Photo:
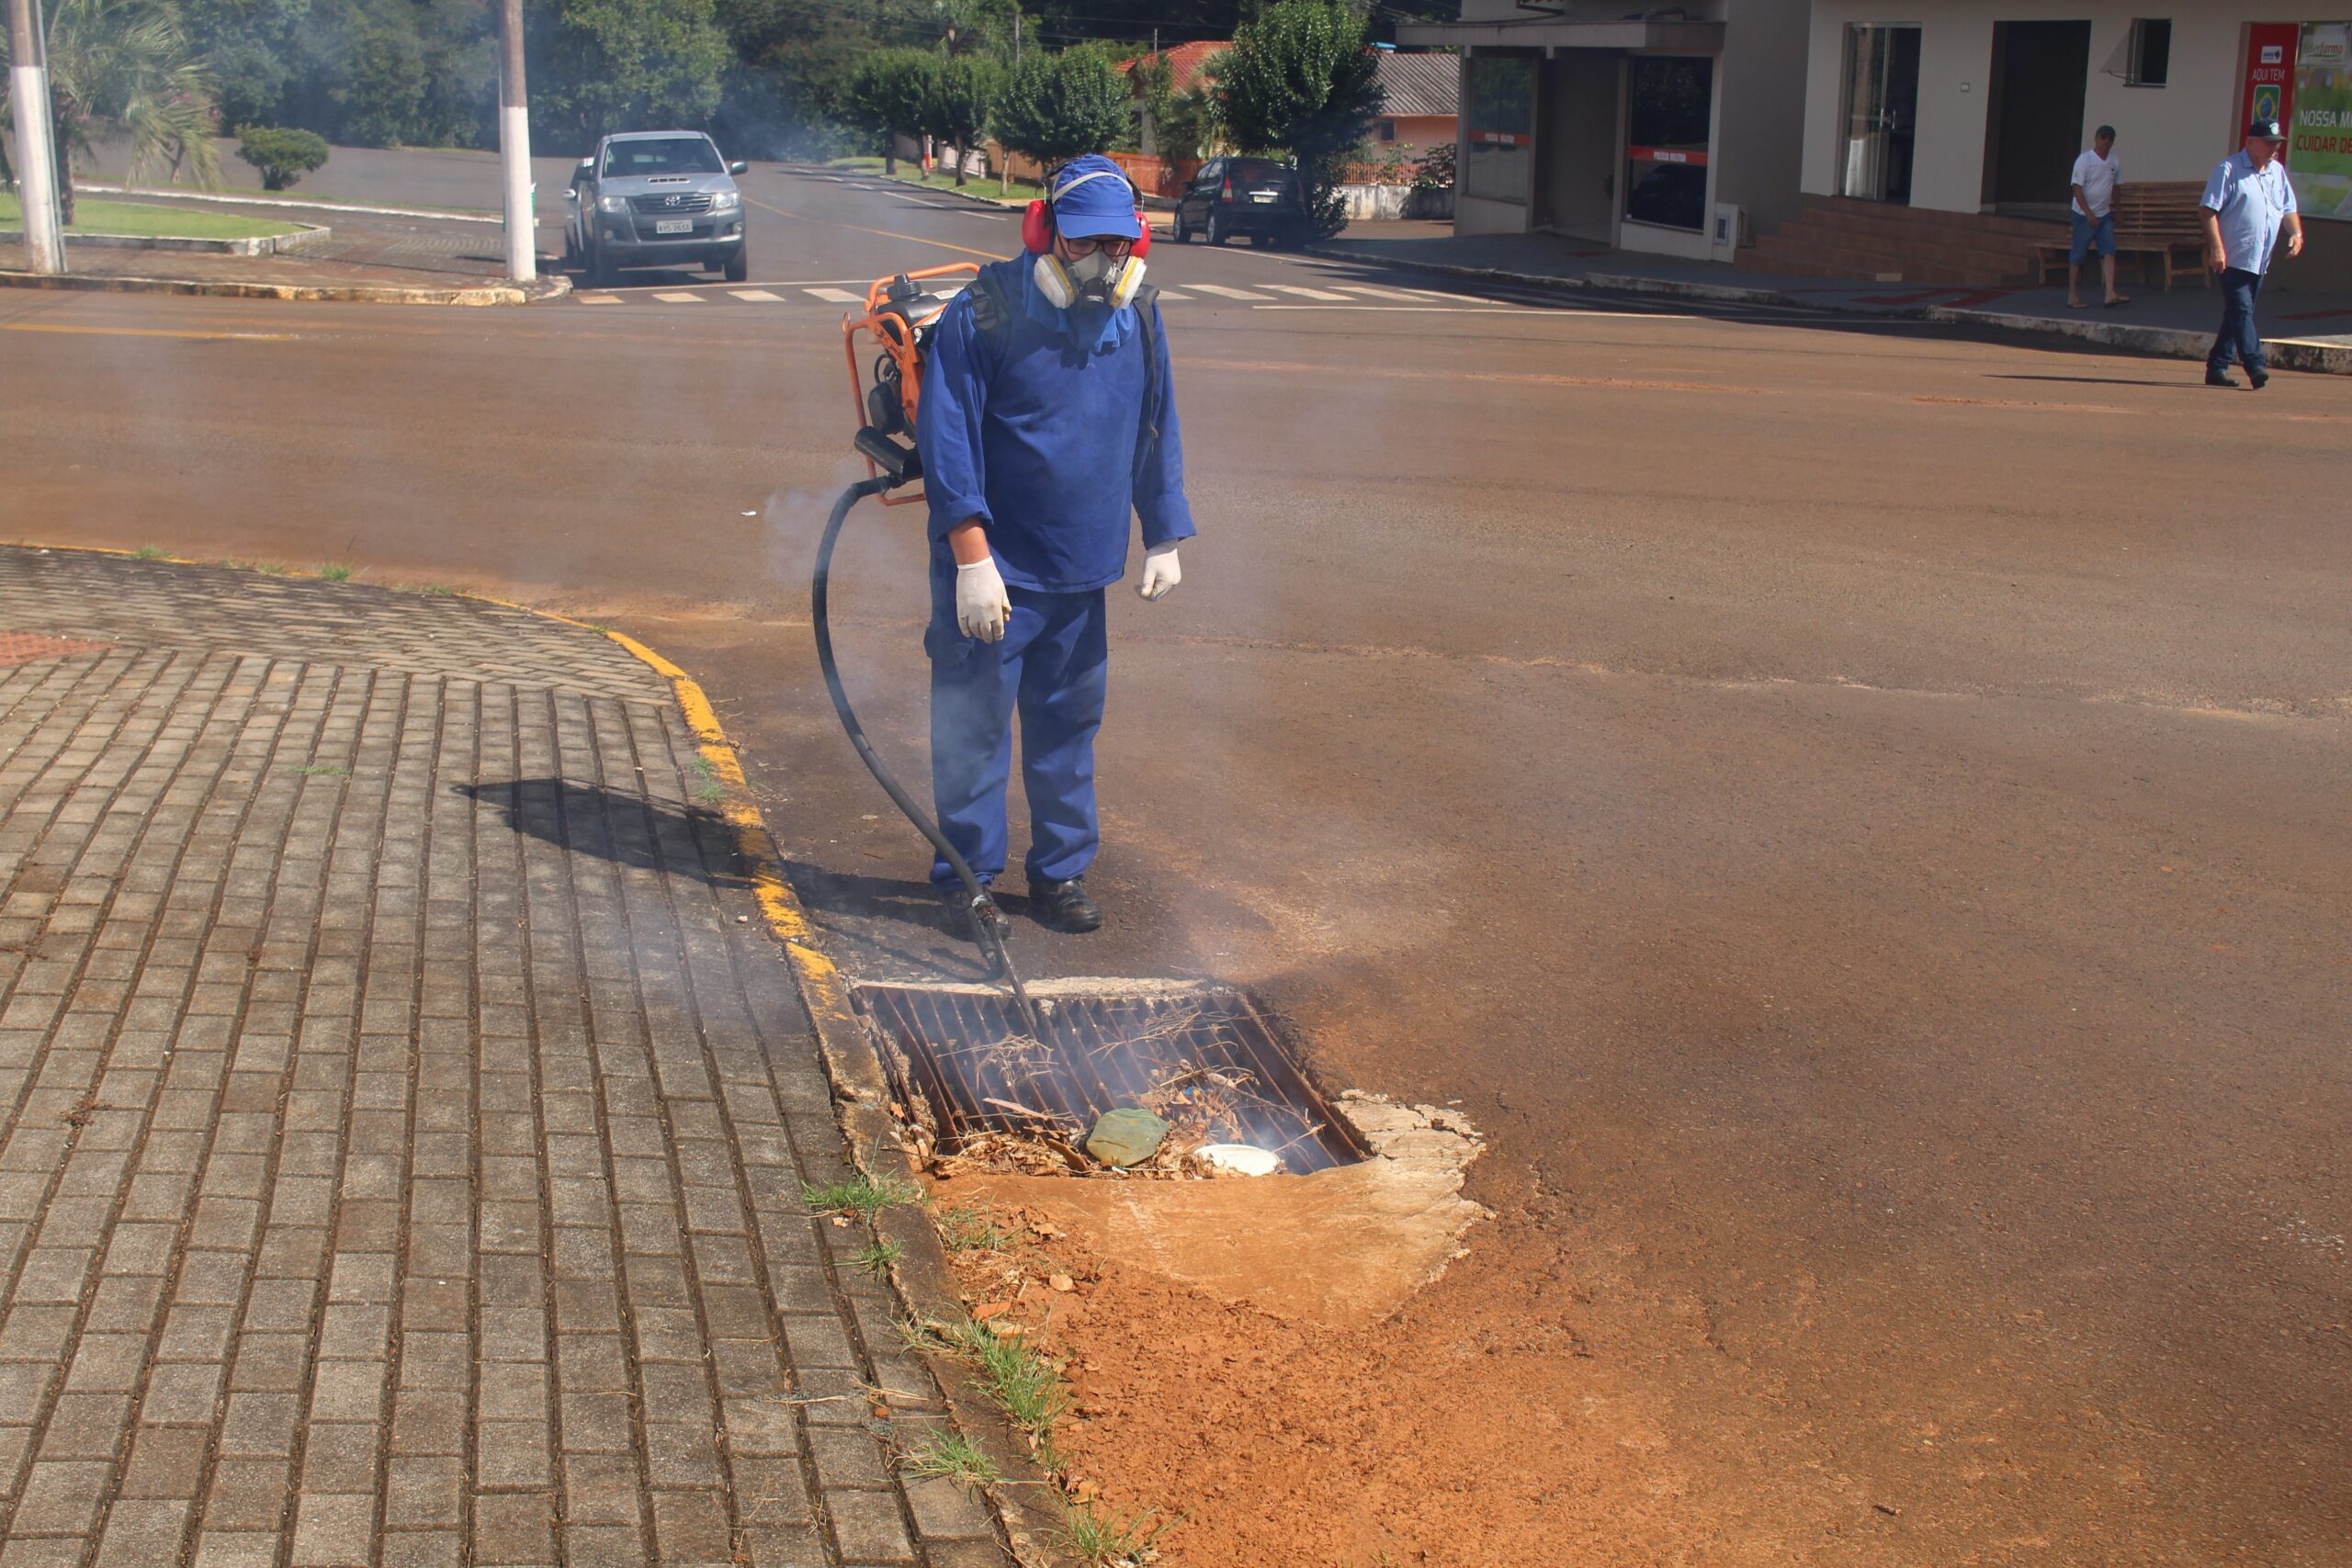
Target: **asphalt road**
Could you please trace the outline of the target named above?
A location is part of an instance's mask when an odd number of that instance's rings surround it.
[[[2202,389],[2191,367],[1744,309],[1510,300],[1297,258],[1169,246],[1159,254],[1202,532],[1175,597],[1153,606],[1115,590],[1101,936],[1016,935],[1031,973],[1221,976],[1254,985],[1297,1023],[1329,1079],[1463,1106],[1494,1138],[1473,1188],[1499,1215],[1439,1292],[1466,1343],[1577,1343],[1589,1359],[1464,1357],[1461,1398],[1573,1415],[1595,1379],[1645,1411],[1678,1490],[1659,1556],[1713,1562],[2342,1563],[2352,1551],[2352,1189],[2344,1156],[2352,1111],[2352,840],[2345,813],[2352,686],[2343,450],[2352,382],[2283,374],[2259,397]],[[761,167],[751,177],[754,299],[687,277],[503,313],[0,293],[0,536],[361,568],[374,581],[468,584],[617,624],[679,659],[718,701],[810,899],[857,973],[969,972],[930,920],[921,854],[831,728],[807,642],[804,575],[825,504],[854,476],[833,288],[1017,243],[1008,217]],[[920,520],[871,508],[843,554],[838,629],[857,697],[885,746],[922,774]],[[1560,1476],[1564,1508],[1624,1509]]]

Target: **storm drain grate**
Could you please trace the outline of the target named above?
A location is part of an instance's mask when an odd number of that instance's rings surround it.
[[[1041,1032],[1031,1037],[1010,998],[987,991],[865,985],[854,989],[855,1005],[881,1033],[893,1088],[933,1134],[939,1153],[953,1155],[976,1138],[1046,1139],[1080,1146],[1100,1114],[1123,1106],[1140,1106],[1166,1118],[1189,1144],[1243,1143],[1275,1152],[1290,1171],[1301,1174],[1360,1161],[1367,1152],[1293,1061],[1262,1012],[1245,993],[1226,989],[1128,995],[1089,994],[1041,997]]]

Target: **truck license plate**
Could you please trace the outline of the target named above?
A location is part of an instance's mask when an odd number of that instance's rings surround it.
[[[678,234],[692,233],[694,226],[691,219],[676,219],[673,220],[658,220],[654,225],[654,231],[658,234]]]

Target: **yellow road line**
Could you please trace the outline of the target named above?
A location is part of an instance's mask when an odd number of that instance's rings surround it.
[[[278,333],[233,332],[209,332],[198,330],[135,328],[38,322],[0,322],[0,331],[183,339],[215,341],[296,341],[298,334]]]
[[[746,196],[746,203],[775,214],[801,221],[816,222],[837,228],[931,246],[991,260],[1008,259],[993,252],[979,250],[936,240],[804,215],[775,207]]]

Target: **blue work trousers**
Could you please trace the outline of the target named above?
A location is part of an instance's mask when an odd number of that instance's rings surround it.
[[[1099,848],[1093,746],[1103,713],[1107,682],[1106,612],[1103,591],[1060,594],[1008,588],[1012,609],[1004,639],[992,645],[964,637],[954,622],[951,585],[945,615],[936,615],[925,643],[933,660],[932,752],[935,804],[941,829],[984,884],[1004,872],[1008,851],[1007,804],[1013,714],[1020,716],[1024,788],[1031,812],[1032,840],[1024,868],[1030,884],[1079,877],[1088,869]],[[951,885],[957,879],[943,858],[931,871],[933,884]]]
[[[2263,281],[2261,273],[2229,267],[2219,276],[2224,307],[2223,319],[2208,358],[2209,371],[2218,374],[2228,370],[2233,357],[2243,363],[2251,376],[2267,376],[2267,363],[2255,320],[2256,302]]]

